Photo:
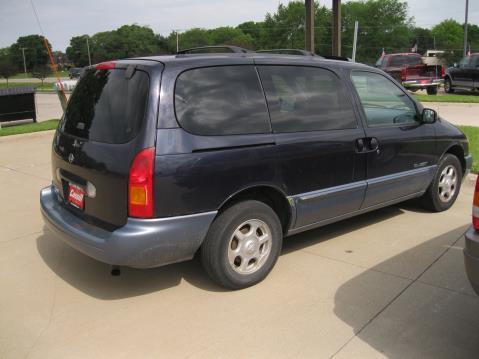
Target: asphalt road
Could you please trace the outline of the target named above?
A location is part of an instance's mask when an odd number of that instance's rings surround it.
[[[479,299],[473,292],[465,277],[462,256],[463,234],[470,222],[474,177],[466,179],[457,202],[447,213],[429,213],[410,203],[390,207],[286,239],[283,251],[275,268],[264,282],[243,291],[227,292],[211,283],[197,260],[150,270],[123,269],[120,277],[110,277],[108,266],[80,254],[56,238],[42,225],[38,201],[39,189],[51,182],[50,151],[53,131],[0,138],[0,348],[0,358],[332,358],[477,358],[479,354]]]

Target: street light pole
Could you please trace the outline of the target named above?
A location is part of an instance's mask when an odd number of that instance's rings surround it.
[[[25,48],[23,47],[21,48],[23,57],[24,72],[26,75],[27,70],[26,69],[26,65],[25,54],[25,50],[24,52]]]
[[[463,56],[465,57],[467,53],[467,46],[468,28],[468,8],[469,0],[466,0],[465,16],[464,33],[464,45]]]

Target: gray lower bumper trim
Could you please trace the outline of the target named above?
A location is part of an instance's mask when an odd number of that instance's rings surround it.
[[[40,197],[41,209],[45,223],[49,229],[65,242],[81,252],[100,261],[110,264],[146,268],[159,266],[191,259],[201,244],[217,212],[215,211],[183,216],[154,219],[139,219],[129,218],[124,226],[111,232],[85,222],[65,209],[58,201],[57,196],[52,187],[50,186],[41,190]]]

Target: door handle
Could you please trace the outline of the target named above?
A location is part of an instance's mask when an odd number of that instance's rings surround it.
[[[379,142],[378,142],[377,138],[373,137],[369,139],[369,149],[370,151],[374,151],[378,150],[379,146]]]
[[[365,148],[364,138],[360,138],[356,140],[356,150],[359,154],[360,153],[364,152]]]
[[[359,153],[368,153],[375,152],[379,153],[380,152],[379,147],[379,142],[377,138],[373,137],[369,138],[362,138],[356,139],[356,152]]]

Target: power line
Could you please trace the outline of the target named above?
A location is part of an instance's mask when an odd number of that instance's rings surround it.
[[[41,32],[42,36],[44,36],[44,32],[39,19],[38,14],[34,5],[33,0],[30,0],[31,5],[33,9],[36,20]]]

